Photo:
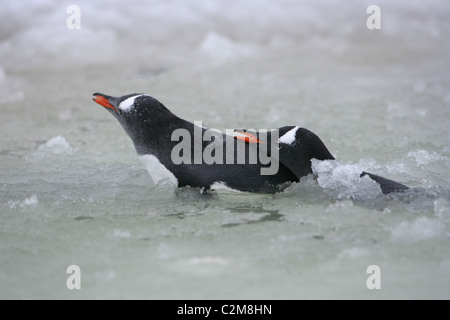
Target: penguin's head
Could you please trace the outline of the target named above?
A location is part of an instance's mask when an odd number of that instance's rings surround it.
[[[326,160],[334,160],[334,158],[319,137],[312,132],[304,128],[297,126],[287,126],[279,129],[279,138],[277,142],[277,147],[279,150],[279,156],[280,162],[296,175],[298,179],[311,173],[312,173],[311,164],[311,159]]]
[[[94,101],[102,106],[106,109],[125,127],[151,123],[156,122],[169,115],[173,115],[164,105],[154,98],[146,94],[135,93],[126,95],[119,97],[114,97],[99,93],[94,93]]]
[[[128,119],[137,118],[146,119],[151,117],[156,118],[160,112],[161,113],[170,112],[167,108],[154,98],[146,94],[136,93],[126,95],[119,97],[114,97],[99,93],[93,93],[94,97],[93,100],[104,107],[114,115],[119,121]]]
[[[164,129],[176,116],[171,113],[164,105],[154,98],[145,94],[135,93],[126,95],[119,97],[114,97],[99,93],[93,93],[94,101],[102,106],[106,109],[116,118],[133,141],[137,148],[145,144],[152,143],[151,139]]]

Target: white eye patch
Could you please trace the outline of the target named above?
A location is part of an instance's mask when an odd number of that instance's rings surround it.
[[[279,138],[279,142],[285,144],[291,145],[296,139],[296,134],[297,130],[301,127],[297,126],[292,129]]]
[[[128,111],[133,108],[135,100],[135,99],[141,96],[145,96],[143,93],[142,95],[138,95],[130,97],[120,103],[118,108],[122,111],[124,112]]]

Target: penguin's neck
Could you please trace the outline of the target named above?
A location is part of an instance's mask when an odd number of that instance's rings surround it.
[[[172,135],[175,130],[180,129],[185,129],[192,135],[195,126],[190,122],[174,116],[166,120],[160,121],[157,123],[148,122],[138,130],[134,131],[133,135],[129,134],[134,144],[137,154],[141,156],[144,155],[154,155],[158,157],[165,152],[170,156],[171,149],[179,142],[175,141],[172,141]]]

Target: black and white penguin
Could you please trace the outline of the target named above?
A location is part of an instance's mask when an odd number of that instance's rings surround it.
[[[218,132],[212,133],[207,128],[182,119],[176,116],[157,100],[149,95],[136,93],[118,97],[113,97],[96,92],[94,101],[107,109],[117,119],[131,139],[139,156],[144,163],[155,184],[163,180],[179,187],[188,186],[197,187],[204,191],[212,189],[226,189],[262,193],[272,193],[279,192],[291,182],[298,182],[302,177],[312,173],[311,160],[335,160],[319,137],[307,129],[296,126],[288,126],[266,132],[264,136],[244,130],[235,130],[239,134],[232,136]],[[362,171],[361,177],[367,175],[379,184],[383,193],[400,192],[408,190],[408,186]],[[173,138],[174,131],[182,129],[189,147],[179,150],[179,140]],[[270,174],[261,174],[262,170],[267,168],[275,161],[278,169]],[[264,161],[258,157],[252,158],[260,149],[264,149],[269,161]],[[203,158],[203,154],[211,154],[217,161],[211,162]],[[188,161],[174,160],[174,149],[176,155]],[[195,136],[200,136],[200,144],[196,144]],[[203,138],[209,134],[208,140]],[[195,159],[196,155],[200,155],[199,159]],[[233,161],[228,161],[231,155]],[[277,152],[273,152],[275,146]]]
[[[147,169],[155,184],[163,180],[179,187],[188,186],[201,188],[201,190],[218,189],[226,189],[262,193],[274,193],[282,190],[283,186],[286,182],[298,181],[295,174],[281,164],[274,175],[261,175],[261,169],[270,166],[258,160],[254,164],[249,157],[250,147],[254,145],[248,143],[242,138],[227,137],[224,133],[217,133],[208,141],[201,140],[201,148],[197,151],[193,138],[189,143],[189,148],[182,151],[188,153],[194,158],[195,154],[203,154],[212,148],[213,144],[219,140],[223,143],[218,144],[221,150],[216,149],[215,152],[222,153],[222,163],[208,163],[201,157],[200,162],[192,160],[185,163],[179,163],[173,160],[173,150],[176,150],[180,140],[172,141],[172,136],[175,130],[184,129],[188,136],[194,137],[199,134],[203,137],[208,129],[204,127],[200,127],[193,123],[182,119],[175,115],[156,99],[146,94],[131,94],[120,97],[113,97],[100,93],[95,93],[94,101],[107,109],[117,119],[131,139],[137,152]],[[229,150],[234,153],[232,158],[237,161],[226,161]],[[245,156],[241,162],[236,160],[241,159],[238,150],[244,150]]]

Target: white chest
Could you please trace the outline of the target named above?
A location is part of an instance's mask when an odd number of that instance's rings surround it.
[[[178,186],[178,181],[176,177],[158,160],[158,158],[152,155],[144,155],[139,157],[141,161],[142,161],[146,168],[151,178],[156,185],[161,181],[165,180],[174,186]]]

